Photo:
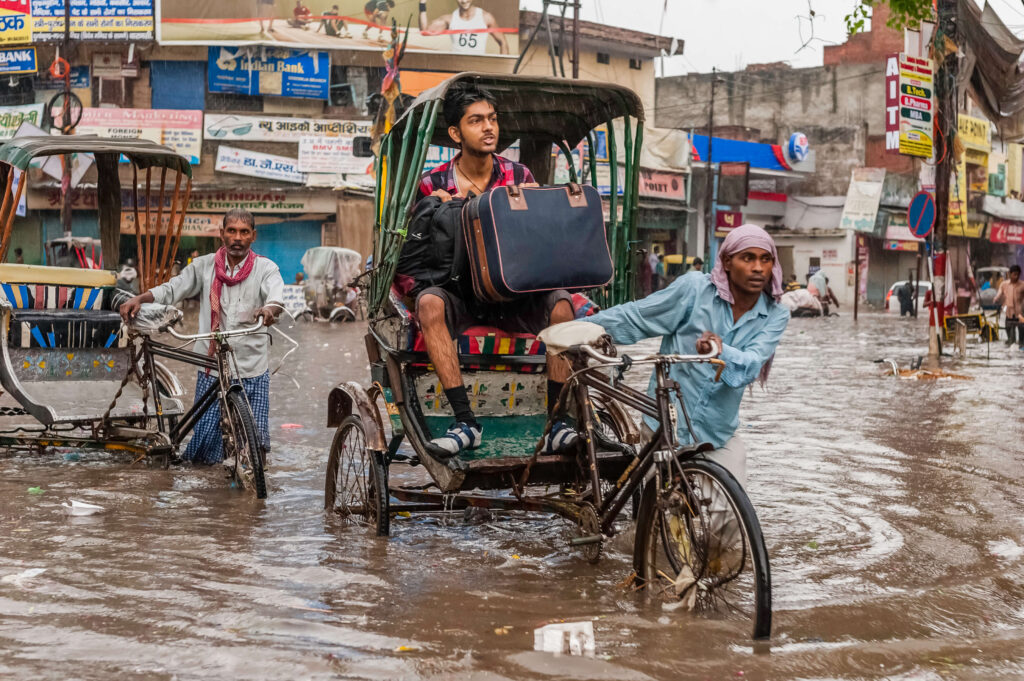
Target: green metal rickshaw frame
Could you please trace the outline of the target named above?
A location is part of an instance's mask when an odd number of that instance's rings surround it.
[[[388,133],[382,138],[375,166],[376,177],[373,258],[368,300],[371,319],[380,315],[387,300],[424,167],[428,148],[432,145],[455,147],[441,113],[446,92],[457,83],[472,82],[488,90],[496,96],[500,127],[499,148],[503,149],[520,140],[520,160],[530,168],[540,184],[550,184],[553,173],[552,144],[559,149],[568,162],[571,181],[580,182],[571,151],[585,139],[590,143],[587,162],[590,184],[598,187],[597,142],[596,128],[605,125],[610,189],[607,234],[616,274],[610,285],[590,293],[600,306],[614,305],[631,300],[636,273],[631,250],[637,239],[636,223],[640,156],[643,136],[644,108],[637,94],[628,88],[613,84],[518,75],[465,72],[456,75],[420,94]],[[620,188],[616,123],[621,125],[624,142],[624,176]]]

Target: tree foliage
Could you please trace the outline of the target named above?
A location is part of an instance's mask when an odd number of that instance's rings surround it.
[[[933,11],[932,0],[859,0],[851,13],[844,17],[849,35],[863,31],[867,20],[871,15],[873,9],[880,5],[887,4],[890,9],[890,17],[887,21],[887,25],[898,30],[917,27],[922,20],[927,20],[933,18]]]

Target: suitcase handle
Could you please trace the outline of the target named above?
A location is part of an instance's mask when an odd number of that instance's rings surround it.
[[[509,199],[510,209],[516,211],[527,210],[527,204],[526,199],[519,185],[508,185],[506,188]]]
[[[574,182],[569,182],[566,188],[569,206],[574,208],[587,207],[587,200],[582,188],[580,185]]]

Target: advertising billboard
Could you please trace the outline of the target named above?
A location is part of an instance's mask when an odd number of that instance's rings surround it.
[[[153,0],[71,0],[70,38],[74,40],[129,41],[140,41],[151,40],[154,35],[154,13]],[[32,0],[32,8],[34,39],[38,41],[51,41],[64,40],[65,0]]]
[[[237,46],[255,44],[310,49],[361,49],[379,51],[389,42],[392,20],[402,33],[409,26],[408,50],[465,55],[516,55],[518,51],[519,4],[508,0],[398,0],[211,0],[157,0],[157,39],[162,44]]]

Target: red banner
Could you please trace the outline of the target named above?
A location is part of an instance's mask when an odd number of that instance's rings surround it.
[[[992,220],[990,223],[990,240],[995,243],[1007,243],[1024,245],[1024,223],[998,220]]]

